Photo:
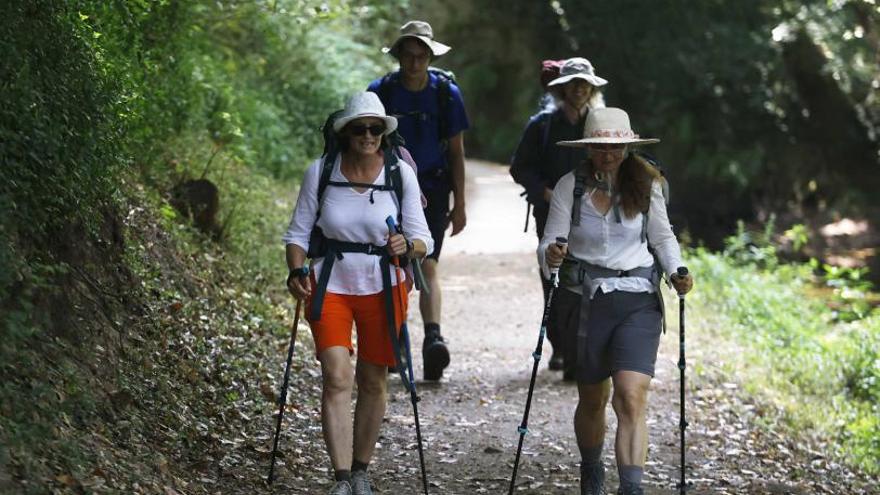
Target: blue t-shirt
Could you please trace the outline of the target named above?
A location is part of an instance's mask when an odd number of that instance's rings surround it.
[[[413,156],[418,168],[420,186],[424,189],[436,189],[449,186],[449,174],[438,174],[438,170],[446,170],[447,158],[442,142],[469,128],[469,124],[460,90],[455,83],[450,82],[449,87],[450,100],[446,106],[445,129],[440,133],[439,76],[429,71],[429,83],[423,90],[416,92],[408,91],[399,80],[399,73],[393,73],[390,77],[387,97],[380,90],[381,78],[374,80],[369,86],[367,90],[378,94],[388,114],[398,118],[398,131],[405,141],[405,146]]]

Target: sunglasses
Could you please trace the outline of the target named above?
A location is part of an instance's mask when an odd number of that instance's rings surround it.
[[[386,126],[383,124],[370,125],[358,124],[353,124],[348,127],[350,134],[356,136],[362,136],[369,132],[373,136],[379,136],[383,135],[386,130]]]

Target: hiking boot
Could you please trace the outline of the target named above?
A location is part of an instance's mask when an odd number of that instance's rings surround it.
[[[554,349],[553,353],[548,363],[548,370],[559,371],[564,369],[564,359],[561,352],[558,352]]]
[[[441,379],[444,370],[448,365],[450,361],[450,357],[448,349],[443,338],[440,334],[439,330],[431,331],[426,331],[422,351],[424,367],[424,379],[428,381],[437,381]]]
[[[604,488],[605,469],[603,464],[600,462],[593,464],[581,464],[580,472],[581,476],[580,485],[580,491],[581,495],[608,495]]]
[[[353,471],[351,475],[352,479],[351,483],[352,487],[352,495],[372,495],[371,484],[367,475],[366,471],[357,470],[359,471]]]
[[[328,495],[353,495],[352,488],[351,484],[347,481],[337,481],[330,491]]]
[[[622,482],[617,491],[617,495],[644,495],[643,488],[639,485],[625,482]]]

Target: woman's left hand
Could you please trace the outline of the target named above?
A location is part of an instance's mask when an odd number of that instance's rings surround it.
[[[681,295],[687,294],[692,288],[694,283],[693,278],[690,274],[684,275],[686,276],[681,276],[676,273],[671,275],[670,280],[677,293]]]
[[[389,254],[393,256],[401,256],[407,254],[407,245],[406,240],[404,236],[400,234],[394,234],[389,237],[387,245],[387,249]]]

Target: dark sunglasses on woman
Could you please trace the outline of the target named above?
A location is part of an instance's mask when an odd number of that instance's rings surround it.
[[[356,124],[348,126],[350,134],[357,136],[363,136],[369,131],[372,136],[379,136],[383,135],[386,129],[386,126],[382,124],[370,125]]]

